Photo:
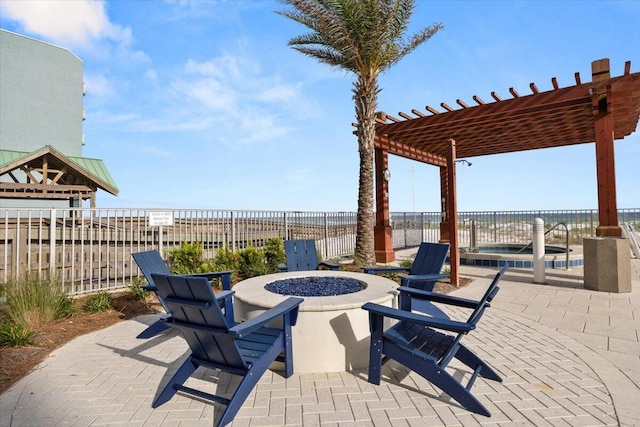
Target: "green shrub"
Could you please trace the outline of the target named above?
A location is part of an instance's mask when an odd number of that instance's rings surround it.
[[[88,312],[93,313],[103,312],[108,310],[112,308],[112,297],[107,291],[101,291],[96,294],[92,295],[88,297],[85,303],[85,308]]]
[[[130,284],[127,285],[128,289],[132,292],[135,300],[140,301],[145,300],[149,296],[150,292],[142,288],[146,285],[146,281],[140,277],[135,277]]]
[[[265,241],[265,248],[264,252],[267,268],[268,273],[276,273],[280,271],[278,265],[286,263],[286,258],[285,254],[283,241],[279,238],[272,238]]]
[[[175,274],[184,274],[205,272],[203,269],[204,260],[203,258],[204,250],[201,243],[198,241],[191,243],[186,241],[181,243],[180,247],[171,249],[167,251],[167,255],[171,272]]]
[[[248,278],[269,273],[268,272],[268,268],[265,262],[265,255],[263,250],[258,249],[253,246],[250,246],[239,252],[240,257],[238,273],[244,278]]]
[[[6,321],[0,325],[0,345],[9,346],[23,346],[35,344],[34,337],[34,331],[30,327],[23,323],[16,323],[12,321]]]
[[[74,305],[73,301],[67,294],[65,288],[60,279],[48,275],[26,274],[18,279],[9,281],[3,285],[4,295],[3,299],[6,306],[7,316],[16,324],[22,324],[32,328],[38,325],[50,322],[57,319],[70,316],[73,311]]]
[[[240,257],[239,253],[234,251],[227,247],[218,250],[213,260],[213,267],[212,271],[222,271],[231,270],[238,271],[240,266]]]
[[[400,277],[401,278],[400,274],[396,273],[384,273],[380,275],[385,278],[393,281],[398,283],[399,285],[400,281]]]
[[[445,266],[442,271],[442,274],[445,274],[449,276],[450,278],[451,273],[450,268],[449,266]]]
[[[401,261],[400,261],[399,265],[402,267],[411,267],[413,264],[414,260],[410,258],[406,258]]]

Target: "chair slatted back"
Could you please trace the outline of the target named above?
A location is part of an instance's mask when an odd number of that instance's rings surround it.
[[[315,240],[285,240],[284,243],[285,252],[288,271],[299,271],[316,270],[318,267],[318,258]]]
[[[505,266],[496,275],[482,297],[478,302],[476,307],[470,315],[466,323],[475,327],[482,316],[485,310],[489,305],[490,302],[495,296],[499,290],[497,285],[500,280],[508,268]],[[449,344],[449,348],[441,354],[441,358],[438,363],[445,367],[455,355],[459,348],[461,340],[466,333],[458,333]]]
[[[170,272],[166,264],[157,250],[148,251],[133,253],[132,256],[143,274],[150,285],[154,284],[153,280],[151,276],[152,273],[169,275]]]
[[[152,278],[158,289],[158,293],[164,300],[172,315],[171,322],[182,330],[182,334],[187,342],[194,356],[214,364],[242,370],[247,370],[247,364],[241,354],[235,338],[227,332],[233,325],[228,323],[215,296],[207,279],[203,277],[187,276],[176,276],[152,274]]]
[[[420,275],[437,274],[441,272],[450,246],[448,243],[444,244],[423,242],[420,246],[413,263],[409,272],[410,275]]]
[[[481,300],[479,301],[477,306],[471,314],[466,322],[475,326],[483,314],[485,310],[496,295],[499,290],[498,284],[501,279],[505,273],[508,267],[504,266],[496,275],[487,289]]]

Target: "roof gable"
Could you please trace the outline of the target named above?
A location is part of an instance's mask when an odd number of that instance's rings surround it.
[[[0,176],[8,174],[9,176],[13,171],[29,167],[36,167],[45,163],[47,167],[59,171],[58,176],[52,180],[57,182],[61,175],[65,173],[69,175],[69,181],[74,181],[83,182],[91,187],[100,188],[114,195],[118,195],[118,189],[114,181],[103,162],[99,159],[66,156],[54,148],[47,145],[33,152],[24,152],[5,150],[0,150]],[[50,179],[50,176],[42,179]]]

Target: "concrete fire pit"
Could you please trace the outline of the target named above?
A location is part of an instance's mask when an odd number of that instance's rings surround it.
[[[396,306],[397,284],[391,280],[378,276],[360,273],[321,270],[281,273],[254,277],[234,285],[235,297],[234,307],[236,320],[241,321],[250,319],[271,308],[286,299],[289,295],[283,295],[269,291],[265,287],[274,288],[290,279],[308,279],[310,283],[326,284],[327,281],[341,282],[335,286],[343,289],[343,283],[357,281],[364,288],[340,295],[322,296],[301,296],[304,300],[300,307],[298,322],[293,328],[293,347],[294,369],[295,373],[337,372],[366,367],[369,361],[369,334],[368,313],[360,308],[365,302],[372,302],[388,306]]]

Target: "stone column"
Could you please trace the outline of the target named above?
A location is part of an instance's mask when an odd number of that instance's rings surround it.
[[[623,238],[601,237],[584,238],[583,242],[584,254],[584,288],[598,291],[620,293],[627,293],[631,292],[631,273],[630,248],[628,240]]]

